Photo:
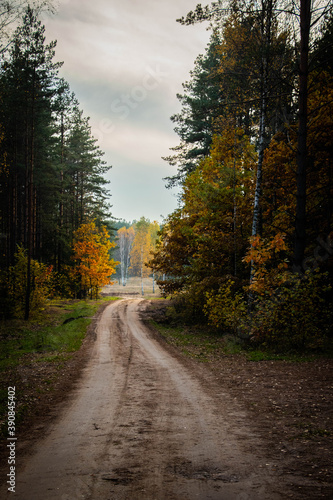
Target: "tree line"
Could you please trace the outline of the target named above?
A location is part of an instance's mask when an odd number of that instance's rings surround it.
[[[114,254],[117,261],[116,272],[116,277],[123,286],[126,286],[129,277],[134,276],[143,278],[151,275],[155,272],[149,265],[149,261],[152,253],[156,248],[160,227],[157,221],[151,222],[149,219],[142,216],[139,221],[134,221],[131,223],[124,221],[120,221],[112,226],[117,230],[115,237],[116,248]]]
[[[330,2],[313,2],[301,0],[298,8],[292,3],[270,0],[253,1],[235,0],[226,6],[220,1],[196,9],[178,21],[185,25],[207,21],[212,31],[210,42],[205,53],[197,58],[189,81],[183,85],[183,94],[178,95],[182,110],[171,118],[181,141],[166,160],[177,168],[177,174],[167,179],[169,187],[177,184],[181,186],[181,204],[165,221],[158,246],[150,265],[168,278],[159,282],[166,295],[170,294],[177,298],[175,306],[183,320],[194,322],[207,322],[221,331],[232,331],[250,340],[276,348],[324,348],[332,335],[333,235],[332,231],[333,167],[332,133],[333,77],[333,19]]]
[[[110,274],[114,264],[109,255],[110,246],[105,235],[105,222],[110,216],[110,208],[107,201],[109,194],[105,177],[110,168],[103,159],[103,153],[92,136],[88,118],[84,115],[74,94],[66,81],[58,75],[62,63],[55,61],[56,42],[45,43],[45,29],[39,17],[43,9],[52,7],[51,2],[26,2],[18,0],[14,2],[0,2],[0,170],[0,221],[1,309],[10,315],[15,309],[15,302],[25,303],[20,313],[28,318],[43,272],[37,272],[37,267],[44,266],[52,270],[49,286],[56,293],[71,293],[77,296],[84,296],[96,289],[96,275],[90,283],[82,277],[90,265],[84,269],[84,256],[80,256],[79,243],[85,241],[87,249],[93,240],[102,242],[107,251],[99,265],[105,268],[99,271],[102,285]],[[20,297],[12,291],[18,275],[22,281]]]

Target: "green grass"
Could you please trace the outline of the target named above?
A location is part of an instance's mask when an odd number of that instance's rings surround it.
[[[22,358],[28,354],[41,353],[54,353],[55,359],[59,359],[58,354],[74,352],[79,349],[88,327],[95,313],[102,304],[111,300],[117,299],[108,297],[95,301],[75,301],[50,304],[52,312],[46,311],[37,318],[28,322],[17,320],[5,321],[0,326],[1,345],[0,362],[0,371],[8,368],[17,366]]]
[[[16,424],[18,425],[32,409],[40,396],[53,390],[54,384],[61,375],[62,369],[80,347],[93,317],[97,311],[103,304],[118,299],[115,297],[109,297],[94,301],[74,301],[58,300],[49,303],[48,307],[35,318],[27,322],[20,320],[11,320],[0,322],[0,341],[1,345],[0,356],[0,437],[4,437],[6,433],[6,420],[8,395],[7,386],[15,384],[17,401],[16,412]],[[22,381],[21,373],[39,373],[39,366],[43,366],[39,377]]]
[[[214,335],[210,332],[197,328],[193,329],[179,326],[171,326],[151,321],[152,326],[160,333],[165,340],[179,348],[186,356],[197,359],[202,362],[207,362],[211,356],[217,355],[223,353],[223,343],[221,335]]]
[[[323,357],[332,357],[332,352],[320,353],[278,353],[268,350],[252,348],[235,337],[231,335],[222,335],[215,332],[204,326],[200,327],[172,326],[167,324],[151,321],[152,326],[158,331],[167,342],[174,345],[180,349],[184,355],[206,362],[213,357],[240,355],[244,356],[249,361],[255,362],[270,361],[286,361],[299,363],[306,362],[310,362]]]

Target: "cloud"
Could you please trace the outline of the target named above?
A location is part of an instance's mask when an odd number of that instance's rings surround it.
[[[169,117],[180,110],[176,92],[182,92],[182,82],[188,80],[195,58],[204,51],[209,37],[204,25],[184,27],[174,21],[195,7],[193,0],[170,0],[161,2],[154,0],[123,0],[119,2],[107,0],[60,0],[58,14],[54,17],[45,18],[47,40],[57,39],[56,59],[65,61],[60,73],[68,82],[78,98],[86,116],[90,116],[93,132],[105,154],[106,161],[114,166],[110,174],[112,193],[114,188],[118,191],[112,198],[113,210],[120,217],[119,210],[132,214],[130,218],[138,218],[142,215],[149,216],[155,209],[157,218],[161,212],[165,215],[176,207],[176,201],[165,188],[162,178],[176,173],[160,158],[169,154],[169,148],[177,145],[178,140]],[[146,209],[148,213],[136,212],[139,206]],[[126,198],[126,210],[123,202]]]
[[[128,163],[140,163],[148,166],[160,163],[161,155],[166,154],[170,145],[170,135],[164,133],[160,130],[153,128],[153,123],[149,127],[137,127],[126,125],[117,127],[111,132],[103,136],[102,145],[102,149],[107,150],[110,152],[124,157]]]
[[[123,218],[130,221],[134,219],[138,219],[142,216],[148,217],[151,220],[158,220],[160,223],[170,212],[170,206],[172,206],[172,211],[177,205],[177,190],[172,191],[165,189],[165,183],[162,178],[161,172],[164,167],[158,168],[144,164],[130,162],[127,164],[123,157],[119,158],[115,154],[115,165],[112,169],[109,176],[111,182],[110,187],[112,194],[111,202],[113,206],[112,213],[115,218]]]

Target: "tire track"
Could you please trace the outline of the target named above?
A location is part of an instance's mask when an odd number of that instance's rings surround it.
[[[90,361],[70,401],[44,440],[40,441],[35,451],[18,474],[17,493],[9,497],[21,500],[126,500],[271,500],[288,498],[279,477],[263,466],[265,458],[258,453],[258,438],[250,433],[246,425],[246,415],[242,415],[227,395],[208,395],[200,384],[197,375],[186,368],[157,342],[140,320],[139,314],[145,303],[141,298],[116,301],[106,308],[99,321],[96,340]]]

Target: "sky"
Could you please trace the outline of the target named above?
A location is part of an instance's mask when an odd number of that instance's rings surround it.
[[[184,27],[175,21],[195,8],[197,0],[59,0],[57,14],[43,14],[47,41],[57,40],[55,60],[65,62],[59,73],[65,78],[79,101],[85,116],[89,116],[93,134],[105,155],[104,160],[113,167],[106,176],[109,181],[113,217],[130,221],[144,216],[160,222],[177,207],[177,190],[166,190],[163,178],[174,175],[177,170],[161,158],[171,154],[170,148],[179,145],[179,140],[169,117],[181,110],[176,94],[182,92],[182,83],[189,80],[196,56],[205,51],[210,36],[205,24]]]

